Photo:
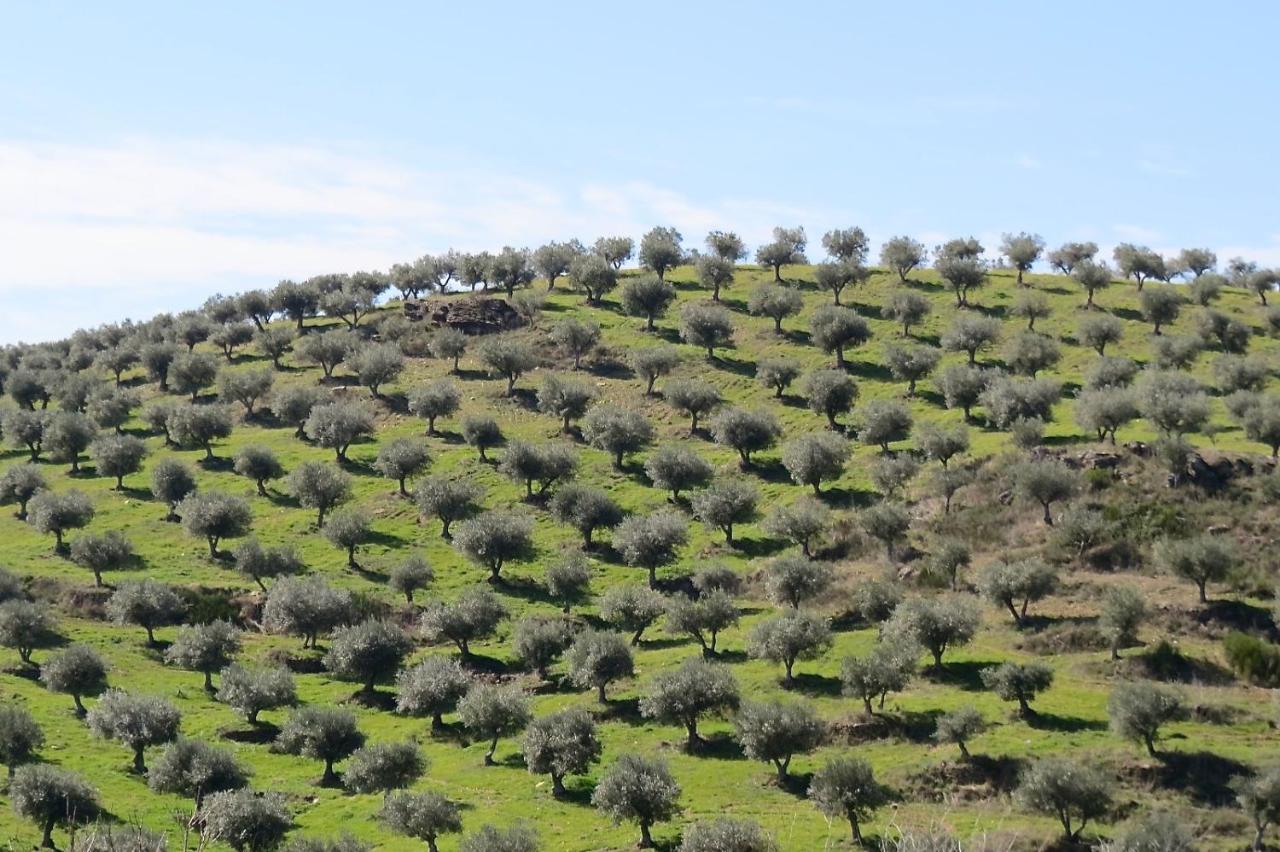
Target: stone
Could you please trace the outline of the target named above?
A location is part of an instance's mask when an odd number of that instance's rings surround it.
[[[451,327],[470,335],[490,334],[517,328],[524,324],[520,316],[504,299],[491,297],[469,296],[464,298],[450,299],[405,300],[403,308],[406,318],[414,322],[428,322],[438,327]]]

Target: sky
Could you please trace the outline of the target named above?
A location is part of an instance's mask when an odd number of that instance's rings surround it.
[[[733,229],[758,245],[775,225],[805,225],[814,245],[826,229],[859,225],[876,241],[905,233],[932,245],[952,236],[977,234],[992,251],[1003,232],[1031,230],[1049,241],[1139,242],[1168,252],[1194,244],[1280,266],[1280,115],[1274,41],[1280,6],[1270,2],[680,3],[34,3],[0,2],[0,343],[54,339],[81,327],[196,306],[209,297],[327,272],[375,269],[444,249],[477,250],[676,226],[692,247],[711,229]]]

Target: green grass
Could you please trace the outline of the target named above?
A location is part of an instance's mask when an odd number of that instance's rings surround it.
[[[970,746],[975,753],[1021,759],[1063,753],[1107,767],[1122,777],[1118,814],[1159,802],[1184,814],[1206,831],[1206,848],[1237,847],[1244,834],[1238,815],[1147,779],[1155,772],[1137,747],[1106,731],[1106,697],[1115,672],[1103,652],[1053,655],[1056,684],[1035,703],[1048,720],[1035,728],[1012,718],[1009,706],[955,678],[918,679],[886,709],[905,719],[972,703],[996,724]],[[756,818],[778,837],[784,850],[845,846],[847,826],[828,823],[804,798],[772,785],[770,767],[745,760],[729,745],[697,757],[681,752],[682,732],[626,713],[650,676],[697,652],[695,645],[655,630],[637,656],[636,679],[612,687],[616,710],[600,719],[605,766],[625,751],[666,755],[684,791],[678,822],[657,827],[656,837],[673,844],[683,823],[723,814]],[[226,465],[199,469],[200,487],[241,494],[254,505],[254,533],[266,544],[294,545],[312,572],[401,608],[385,583],[385,571],[412,548],[425,553],[438,577],[428,596],[450,598],[485,576],[440,538],[434,521],[418,525],[412,505],[368,467],[382,441],[422,433],[423,423],[387,408],[381,413],[377,438],[351,448],[357,503],[372,512],[378,541],[361,549],[361,575],[314,530],[314,513],[297,507],[277,489],[265,499]],[[166,667],[142,642],[142,633],[62,612],[62,638],[94,645],[111,660],[113,685],[166,696],[182,709],[184,735],[222,742],[254,769],[254,787],[287,793],[301,834],[332,834],[345,829],[388,849],[421,848],[376,824],[377,798],[318,788],[319,764],[222,737],[245,726],[230,710],[202,693],[199,675]],[[548,849],[623,848],[638,836],[631,826],[614,827],[584,802],[602,767],[567,783],[582,801],[555,801],[546,778],[530,776],[519,762],[517,741],[500,743],[497,767],[482,767],[483,746],[431,738],[426,724],[353,704],[370,741],[418,738],[432,765],[422,784],[466,804],[465,825],[534,821]],[[687,433],[687,423],[621,368],[630,349],[675,338],[679,304],[707,298],[686,267],[672,273],[680,298],[653,335],[619,310],[615,296],[592,308],[576,293],[554,290],[538,327],[513,333],[538,342],[550,365],[522,378],[517,387],[533,390],[545,369],[567,370],[569,362],[545,343],[546,328],[567,314],[588,317],[603,327],[603,346],[584,362],[600,396],[641,410],[658,428],[657,444],[679,441],[693,445],[722,472],[737,471],[737,454]],[[115,817],[176,833],[190,803],[149,792],[120,745],[95,739],[70,712],[71,701],[16,673],[17,654],[0,657],[0,701],[27,704],[46,729],[42,760],[85,774]],[[736,345],[712,363],[690,346],[675,376],[699,376],[715,383],[729,403],[769,409],[790,437],[825,425],[798,397],[779,402],[753,380],[752,365],[764,356],[784,355],[808,369],[832,360],[805,342],[808,315],[831,296],[814,290],[807,267],[786,274],[805,294],[805,314],[786,320],[787,336],[775,336],[771,321],[746,315],[746,295],[769,273],[745,267],[721,298],[734,313]],[[54,488],[78,487],[92,496],[97,512],[91,528],[124,530],[142,558],[137,571],[107,576],[109,584],[136,576],[252,596],[257,589],[169,522],[147,491],[148,471],[127,478],[125,493],[114,492],[88,461],[82,477],[68,478],[65,464],[41,463]],[[1054,835],[1053,821],[1020,811],[1003,796],[930,802],[912,798],[910,779],[956,757],[950,748],[895,736],[849,746],[836,742],[794,761],[791,772],[804,777],[835,753],[864,756],[903,797],[875,817],[872,834],[894,825],[945,825],[959,832],[1009,832],[1036,842]],[[504,479],[456,437],[460,416],[437,423],[444,436],[430,438],[434,472],[454,471],[486,486],[486,507],[518,505],[536,518],[536,555],[503,571],[512,584],[502,592],[514,618],[476,652],[507,663],[511,626],[524,613],[552,610],[538,595],[513,593],[539,580],[547,563],[578,542],[578,535],[521,500],[523,488]],[[972,457],[989,460],[985,479],[956,498],[961,514],[944,521],[931,501],[918,502],[912,543],[926,551],[939,530],[974,525],[977,564],[1046,545],[1036,509],[997,505],[993,480],[1011,449],[1006,433],[974,427]],[[1234,684],[1191,688],[1195,702],[1236,707],[1243,715],[1237,724],[1182,723],[1172,726],[1163,747],[1170,752],[1205,752],[1252,765],[1280,758],[1261,690]],[[1274,521],[1269,514],[1226,498],[1171,496],[1148,468],[1139,468],[1132,487],[1115,486],[1093,499],[1118,505],[1172,501],[1196,523],[1239,522],[1245,552],[1262,556]],[[0,561],[51,596],[93,583],[90,574],[52,552],[52,541],[6,513],[0,519]],[[883,347],[900,339],[897,325],[879,318],[878,306],[898,282],[879,273],[843,298],[871,320],[873,340],[849,356],[862,400],[903,395],[879,365]],[[781,547],[753,523],[736,530],[737,548],[725,548],[721,535],[691,521],[691,542],[661,577],[679,576],[715,559],[751,576]],[[553,439],[560,424],[502,396],[504,381],[483,376],[472,353],[463,358],[463,414],[484,411],[497,415],[508,438]],[[871,647],[874,628],[839,631],[835,647],[820,660],[797,664],[807,686],[800,690],[829,721],[858,720],[860,703],[837,694],[840,659]],[[1028,282],[1047,295],[1055,313],[1036,327],[1061,341],[1064,359],[1050,374],[1075,385],[1096,355],[1072,339],[1085,296],[1063,277],[1031,275]],[[604,487],[631,513],[666,506],[665,495],[646,484],[637,458],[617,473],[604,453],[582,446],[579,479]],[[782,694],[777,666],[740,658],[749,626],[772,612],[756,590],[743,603],[748,615],[720,639],[746,697]],[[1020,637],[1000,612],[990,608],[977,641],[948,655],[953,672],[1028,654],[1016,650]],[[292,438],[292,430],[245,422],[214,451],[223,460],[249,442],[270,446],[287,467],[333,454]],[[1146,359],[1150,329],[1138,319],[1134,285],[1118,282],[1097,295],[1098,304],[1125,320],[1125,338],[1107,353]],[[1097,588],[1118,578],[1073,571],[1060,594],[1039,606],[1041,615],[1078,619],[1096,614]],[[762,454],[754,474],[765,510],[805,491],[787,480],[776,449]],[[853,498],[837,515],[875,498],[867,472],[879,450],[860,445],[843,478],[827,487]],[[1262,314],[1253,295],[1228,288],[1218,306],[1255,327],[1251,350],[1275,361],[1278,342],[1262,335]],[[955,313],[951,295],[925,270],[909,284],[932,299],[935,313],[913,334],[934,343]],[[838,613],[857,580],[886,570],[877,547],[838,562],[842,588],[823,608]],[[1146,571],[1132,577],[1173,615],[1192,608],[1191,587]],[[1178,630],[1173,616],[1153,619],[1143,636],[1150,643],[1174,629],[1184,653],[1217,659],[1214,638]],[[1001,317],[1017,291],[1012,272],[997,270],[972,300],[985,312]],[[297,678],[306,702],[346,703],[356,687],[315,673]],[[1046,436],[1054,447],[1089,443],[1072,421],[1070,398],[1059,404]],[[928,379],[911,405],[917,421],[959,422],[959,413],[942,408]],[[260,661],[277,650],[298,653],[299,640],[250,632],[243,658]],[[579,703],[597,710],[592,695],[566,687],[534,696],[537,714]],[[1259,453],[1217,406],[1215,445],[1221,451]],[[594,591],[644,576],[613,559],[594,561]],[[448,371],[444,362],[414,359],[390,395]],[[28,845],[39,835],[17,819],[1,792],[0,836]],[[288,360],[276,383],[317,381],[320,370]],[[169,453],[194,463],[203,453],[167,450],[149,435],[150,465]],[[1121,442],[1153,437],[1139,422],[1119,434]],[[1188,308],[1168,333],[1188,333],[1196,310]],[[728,737],[728,721],[706,723],[705,735]],[[25,453],[5,451],[0,468],[25,460]],[[1208,383],[1210,354],[1193,371]],[[535,681],[513,668],[512,678],[531,688]],[[418,655],[452,652],[439,647],[419,649]],[[927,496],[923,476],[911,496]],[[1009,317],[1006,338],[1022,325]],[[140,375],[128,378],[150,395]],[[1000,346],[981,360],[998,361]],[[283,711],[263,715],[279,724]],[[241,353],[238,364],[260,360]]]

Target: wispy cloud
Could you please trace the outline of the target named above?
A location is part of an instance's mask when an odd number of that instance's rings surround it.
[[[647,183],[564,185],[521,178],[476,164],[417,167],[358,152],[295,146],[263,147],[199,141],[143,140],[108,146],[43,145],[0,141],[0,244],[6,262],[0,269],[0,297],[8,308],[0,317],[0,341],[62,335],[79,326],[198,304],[211,292],[269,285],[284,277],[303,277],[328,271],[376,268],[448,247],[470,250],[574,236],[589,239],[604,233],[637,234],[655,224],[673,224],[693,239],[714,227],[736,227],[751,239],[761,239],[774,223],[815,221],[815,212],[746,198],[697,203],[678,192]]]
[[[1018,156],[1015,160],[1015,165],[1022,169],[1033,170],[1041,168],[1042,165],[1039,159],[1025,153]]]

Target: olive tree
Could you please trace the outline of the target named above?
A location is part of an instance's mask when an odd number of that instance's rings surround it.
[[[1099,818],[1107,812],[1111,803],[1110,782],[1096,769],[1064,759],[1046,758],[1037,761],[1022,773],[1016,793],[1016,799],[1024,806],[1035,811],[1056,816],[1061,823],[1066,841],[1075,841],[1091,819]]]
[[[325,539],[334,547],[345,552],[347,557],[347,567],[354,570],[360,567],[356,558],[357,550],[360,545],[369,539],[371,532],[371,517],[364,511],[357,508],[340,510],[334,513],[322,531]]]
[[[756,517],[757,489],[749,483],[738,479],[722,479],[695,493],[691,499],[692,510],[695,517],[711,528],[717,528],[723,532],[727,544],[733,545],[733,532],[735,525],[749,522]]]
[[[352,443],[374,432],[374,420],[372,411],[364,404],[357,402],[336,401],[313,407],[304,427],[306,435],[319,446],[334,450],[336,462],[342,463],[347,461],[347,453]]]
[[[837,369],[843,369],[847,365],[845,354],[846,350],[862,345],[870,339],[871,331],[868,322],[851,308],[833,305],[819,307],[810,318],[810,340],[825,353],[835,353]]]
[[[772,389],[776,398],[781,399],[786,391],[799,376],[801,371],[799,365],[787,358],[761,358],[756,365],[756,378],[764,387]]]
[[[717,641],[720,632],[738,623],[740,615],[737,606],[728,592],[717,589],[704,592],[695,600],[682,596],[676,596],[667,607],[666,626],[668,632],[689,636],[699,643],[705,657],[714,657],[717,652]]]
[[[665,761],[659,758],[648,758],[634,754],[623,754],[605,772],[592,794],[592,803],[598,810],[612,818],[615,824],[625,820],[637,823],[641,833],[640,848],[654,848],[651,832],[652,826],[658,822],[669,820],[675,816],[681,788],[670,772]]]
[[[332,767],[335,763],[348,757],[365,743],[365,735],[359,730],[355,715],[349,711],[338,707],[310,705],[299,708],[289,716],[276,739],[275,748],[283,753],[303,756],[323,762],[324,770],[318,785],[325,787],[338,787],[339,779]]]
[[[47,420],[43,429],[43,448],[56,460],[70,463],[70,474],[79,474],[79,458],[87,450],[97,434],[96,424],[86,415],[70,411],[59,411]]]
[[[738,711],[734,720],[736,736],[748,758],[775,765],[777,784],[784,785],[789,781],[788,768],[795,754],[808,754],[821,743],[825,733],[825,726],[808,703],[768,701],[746,703]]]
[[[454,522],[467,517],[475,508],[483,493],[483,487],[468,480],[457,480],[441,475],[427,477],[419,482],[415,490],[415,499],[421,515],[438,518],[442,526],[441,536],[447,539],[451,538],[451,527]]]
[[[37,753],[43,745],[45,740],[43,730],[26,708],[15,704],[0,707],[0,759],[7,768],[9,781],[13,782],[17,769],[25,764],[35,762]]]
[[[614,528],[623,520],[623,511],[614,499],[603,489],[579,484],[571,484],[558,491],[551,501],[551,512],[556,519],[573,527],[580,532],[583,538],[583,548],[590,549],[593,545],[593,535],[598,528]]]
[[[278,847],[286,833],[292,828],[294,821],[288,810],[285,795],[278,793],[258,794],[246,788],[212,793],[206,798],[196,820],[203,831],[202,839],[224,842],[238,852],[267,852]]]
[[[87,645],[73,644],[49,659],[41,666],[40,679],[45,688],[52,692],[70,695],[74,701],[76,715],[83,717],[87,711],[82,702],[82,698],[100,695],[107,687],[108,665],[99,653]]]
[[[441,379],[415,388],[408,393],[408,407],[411,413],[427,421],[427,435],[437,435],[435,425],[438,418],[452,416],[458,409],[461,402],[461,393],[456,383],[448,379]]]
[[[428,764],[415,741],[368,744],[353,752],[344,772],[343,785],[350,791],[357,793],[382,793],[385,800],[393,791],[409,787],[419,779],[426,770]]]
[[[438,852],[437,842],[441,835],[459,833],[462,826],[461,811],[458,805],[433,791],[419,792],[397,792],[385,799],[379,813],[379,820],[397,833],[424,841],[427,845],[428,852]]]
[[[733,326],[731,316],[727,310],[719,306],[695,303],[689,303],[681,310],[680,325],[680,337],[686,343],[705,350],[708,359],[714,359],[714,349],[728,347],[732,344]]]
[[[33,497],[41,491],[47,489],[47,481],[39,467],[30,463],[23,463],[9,466],[0,477],[0,504],[16,503],[18,507],[16,514],[17,520],[26,520],[28,504]]]
[[[999,338],[1001,326],[998,320],[983,316],[957,315],[940,339],[943,349],[952,352],[966,352],[970,366],[975,365],[978,352],[992,345]]]
[[[467,337],[461,330],[446,327],[438,330],[432,334],[428,344],[428,348],[432,356],[439,359],[451,361],[451,372],[456,375],[459,371],[459,360],[465,354],[467,347]]]
[[[568,270],[568,277],[572,280],[573,284],[585,293],[588,302],[598,303],[605,294],[613,290],[617,285],[618,278],[617,269],[605,258],[593,253],[587,253],[574,258]]]
[[[968,643],[976,633],[980,624],[980,613],[978,607],[970,598],[954,595],[934,598],[913,598],[905,601],[897,607],[884,629],[885,635],[910,639],[928,651],[932,657],[935,671],[942,671],[943,657],[948,649]]]
[[[332,587],[320,577],[302,578],[286,577],[275,583],[269,591],[263,611],[263,624],[267,631],[300,636],[303,640],[303,648],[315,648],[318,637],[352,620],[353,602],[349,592]]]
[[[201,673],[204,678],[204,690],[211,694],[214,690],[212,674],[229,666],[241,648],[241,632],[226,621],[214,621],[209,623],[183,626],[179,629],[176,639],[165,651],[164,660],[170,664]]]
[[[667,605],[662,595],[650,588],[635,584],[620,584],[610,588],[601,597],[599,603],[600,616],[603,621],[617,629],[631,634],[631,642],[633,646],[640,644],[644,631],[659,619],[666,611]]]
[[[609,453],[612,457],[615,469],[621,469],[626,454],[635,452],[647,446],[653,440],[653,429],[646,417],[633,410],[607,404],[598,404],[586,413],[582,426],[583,438],[592,446]]]
[[[633,371],[646,381],[646,396],[653,395],[656,380],[672,371],[680,360],[678,351],[675,346],[664,345],[652,347],[642,347],[631,350],[628,357],[629,363]]]
[[[650,514],[629,516],[615,530],[612,537],[612,545],[628,565],[647,569],[650,589],[657,585],[656,570],[660,567],[675,561],[677,550],[687,542],[687,524],[682,514],[668,510],[659,510]]]
[[[411,496],[406,487],[406,480],[420,473],[427,468],[431,460],[430,454],[425,444],[418,440],[400,437],[381,446],[373,465],[382,476],[397,482],[399,495],[403,497]]]
[[[797,610],[757,623],[753,628],[748,638],[747,649],[749,656],[782,664],[785,672],[784,682],[788,687],[795,683],[794,666],[799,659],[814,659],[830,647],[832,640],[830,630],[824,619],[807,612]]]
[[[377,682],[390,680],[413,648],[412,640],[400,627],[391,621],[371,618],[358,624],[336,630],[323,661],[325,668],[339,679],[361,683],[364,696],[371,696],[375,693]]]
[[[986,729],[986,722],[982,715],[976,708],[966,705],[945,713],[938,718],[934,738],[939,742],[956,744],[963,758],[968,759],[970,755],[967,744]]]
[[[782,431],[777,419],[764,409],[727,408],[715,417],[711,425],[712,435],[717,443],[734,449],[739,455],[741,467],[750,468],[752,464],[752,454],[774,447]]]
[[[721,817],[694,822],[683,830],[679,852],[776,852],[778,846],[759,824],[751,820]]]
[[[607,704],[606,687],[612,682],[631,676],[634,671],[634,661],[630,647],[619,633],[587,629],[578,635],[570,647],[567,655],[568,677],[571,683],[583,689],[595,688],[599,704]]]
[[[1267,828],[1272,824],[1280,821],[1280,768],[1270,767],[1251,777],[1241,778],[1235,781],[1233,785],[1238,803],[1255,828],[1255,833],[1251,847],[1252,852],[1263,852],[1265,845],[1264,839]]]
[[[272,668],[252,669],[233,663],[220,671],[220,682],[217,692],[218,700],[235,710],[253,725],[258,724],[259,714],[264,711],[296,704],[296,690],[291,672],[284,665]]]
[[[700,417],[710,412],[722,403],[722,399],[719,389],[708,382],[698,379],[687,379],[668,383],[663,394],[665,402],[676,410],[687,414],[690,418],[689,434],[696,434]]]
[[[1156,757],[1155,744],[1161,727],[1169,723],[1186,719],[1189,715],[1183,696],[1177,690],[1154,683],[1137,681],[1117,683],[1110,694],[1107,707],[1112,731],[1122,738],[1142,743],[1150,756]]]
[[[230,751],[194,739],[178,738],[167,746],[148,774],[148,787],[155,792],[179,795],[193,800],[196,811],[200,810],[206,797],[211,794],[244,788],[248,782],[248,771]]]
[[[520,621],[513,632],[512,645],[515,657],[528,669],[536,673],[541,680],[547,681],[549,669],[567,648],[574,637],[572,626],[566,619],[529,616]]]
[[[629,315],[645,318],[645,329],[653,332],[656,328],[656,320],[664,315],[676,298],[676,290],[670,283],[654,275],[646,275],[628,279],[621,288],[620,297],[623,310]]]
[[[10,782],[9,791],[14,810],[18,815],[36,823],[42,832],[41,848],[56,849],[52,837],[53,829],[61,824],[72,827],[90,823],[98,816],[100,809],[96,790],[75,773],[41,764],[20,767]]]
[[[663,723],[683,725],[686,732],[686,749],[693,752],[702,741],[697,729],[699,720],[706,715],[723,715],[736,709],[739,702],[739,692],[737,683],[728,667],[689,657],[678,668],[660,673],[647,686],[640,700],[640,711],[643,716]]]
[[[122,583],[108,599],[106,605],[106,613],[111,620],[118,624],[131,624],[142,627],[146,632],[148,645],[155,646],[154,630],[161,626],[179,623],[185,614],[186,606],[181,597],[169,586],[151,579]]]
[[[1016,234],[1004,233],[1001,245],[1001,251],[1017,273],[1016,281],[1019,286],[1024,285],[1024,274],[1031,269],[1044,252],[1045,244],[1043,239],[1038,235],[1023,232]]]
[[[457,661],[439,656],[431,656],[411,667],[401,670],[396,676],[396,711],[404,715],[419,717],[431,717],[431,730],[440,730],[444,728],[443,714],[455,711],[458,703],[470,688],[471,679]]]
[[[782,321],[788,317],[799,314],[803,307],[803,298],[800,292],[780,284],[761,284],[751,294],[748,301],[748,310],[752,315],[768,317],[773,321],[775,334],[783,334]]]
[[[880,254],[880,263],[897,274],[901,283],[905,283],[908,279],[908,275],[915,269],[923,265],[927,260],[927,250],[924,244],[905,236],[898,236],[889,239],[883,244]]]
[[[665,280],[665,274],[684,260],[684,252],[681,246],[682,236],[675,228],[658,226],[652,229],[643,236],[639,245],[638,258],[642,267],[652,272],[661,280]]]
[[[1023,626],[1027,617],[1027,609],[1030,603],[1047,597],[1057,585],[1057,572],[1052,566],[1041,560],[1033,558],[1010,562],[1002,561],[993,562],[981,571],[977,580],[978,592],[993,604],[1005,607],[1011,614],[1016,626]]]
[[[1163,568],[1176,576],[1190,580],[1197,586],[1200,604],[1207,603],[1207,585],[1211,582],[1221,582],[1227,579],[1235,568],[1237,560],[1233,549],[1228,542],[1209,534],[1202,534],[1186,539],[1166,539],[1157,544],[1155,551],[1156,560]]]
[[[59,492],[44,490],[36,493],[29,501],[26,522],[38,532],[55,535],[55,553],[67,552],[64,536],[67,531],[81,528],[87,525],[95,514],[93,506],[88,497],[80,491],[74,490]]]
[[[586,773],[592,764],[598,762],[602,748],[592,715],[580,708],[570,708],[533,720],[525,730],[522,740],[522,750],[527,769],[532,774],[545,774],[551,777],[554,797],[560,798],[568,794],[563,782],[565,775]]]
[[[781,274],[782,267],[786,265],[803,264],[807,262],[804,252],[808,240],[803,227],[790,228],[778,226],[773,229],[773,240],[759,247],[756,253],[756,262],[762,266],[773,269],[775,282],[783,281]]]
[[[537,366],[538,358],[533,349],[523,342],[502,336],[486,339],[478,348],[478,356],[492,374],[505,378],[507,382],[506,391],[508,396],[514,395],[516,381],[524,374]]]
[[[243,537],[248,534],[252,520],[252,512],[247,502],[243,498],[215,491],[199,491],[186,496],[176,510],[182,521],[183,528],[188,534],[206,540],[210,558],[219,557],[218,545],[223,539]]]
[[[471,657],[471,643],[491,636],[501,621],[507,617],[507,610],[493,593],[482,587],[465,590],[453,603],[435,602],[423,612],[418,625],[424,639],[429,642],[449,641],[455,644],[464,660]]]
[[[1004,701],[1017,701],[1020,717],[1029,718],[1036,714],[1029,704],[1040,693],[1047,689],[1053,681],[1053,671],[1048,665],[1039,662],[1023,663],[1006,662],[999,665],[982,669],[980,675],[983,685]]]
[[[335,465],[310,460],[299,465],[287,477],[286,484],[290,492],[303,507],[317,510],[317,528],[323,528],[326,514],[332,509],[350,498],[352,486],[350,475]]]
[[[405,596],[406,603],[412,605],[415,593],[430,586],[435,578],[434,570],[423,555],[419,553],[411,553],[391,569],[388,578],[388,584],[391,589]]]
[[[1080,475],[1061,462],[1045,460],[1019,463],[1010,473],[1015,493],[1023,499],[1037,503],[1043,508],[1043,520],[1046,525],[1053,525],[1051,510],[1052,504],[1071,499],[1080,489]]]
[[[102,572],[122,569],[132,562],[134,555],[132,542],[121,533],[115,530],[110,530],[104,533],[87,533],[77,537],[70,545],[70,558],[74,563],[90,570],[94,574],[95,586],[102,587]]]
[[[458,710],[463,725],[470,734],[481,741],[486,741],[490,744],[484,756],[484,765],[489,766],[495,765],[493,758],[499,740],[503,737],[515,735],[524,729],[531,719],[528,699],[517,687],[478,683],[473,685],[467,693],[458,703]]]
[[[547,568],[545,582],[547,593],[553,601],[561,605],[563,613],[568,614],[573,604],[587,600],[590,594],[590,585],[591,577],[588,563],[581,553],[571,552],[564,557],[554,562]]]
[[[665,444],[647,458],[644,466],[646,474],[655,487],[671,492],[672,502],[679,502],[681,492],[709,485],[713,475],[713,467],[694,450],[675,444]]]
[[[1046,254],[1046,259],[1050,265],[1064,275],[1070,275],[1076,265],[1084,261],[1091,260],[1097,255],[1098,247],[1095,242],[1067,242],[1058,248],[1050,251]]]
[[[561,420],[561,432],[571,433],[573,422],[582,418],[596,397],[595,389],[586,382],[549,375],[543,379],[537,394],[538,409]]]
[[[823,814],[831,818],[845,818],[849,823],[853,841],[860,845],[866,845],[859,826],[878,808],[888,801],[888,792],[876,781],[870,764],[858,757],[836,757],[829,761],[814,774],[809,787],[809,797]]]
[[[532,547],[532,520],[526,515],[504,510],[490,510],[460,523],[453,540],[458,549],[475,562],[489,570],[489,582],[494,583],[501,582],[501,570],[507,562],[527,556]]]
[[[830,527],[831,513],[820,501],[810,497],[803,497],[791,503],[776,506],[764,522],[764,530],[773,535],[782,537],[800,546],[805,557],[811,557],[815,541]]]
[[[133,768],[136,773],[145,774],[147,770],[144,760],[146,747],[172,742],[178,735],[181,718],[179,711],[164,698],[134,694],[118,689],[109,689],[87,713],[86,722],[91,731],[99,737],[116,740],[133,750]]]

